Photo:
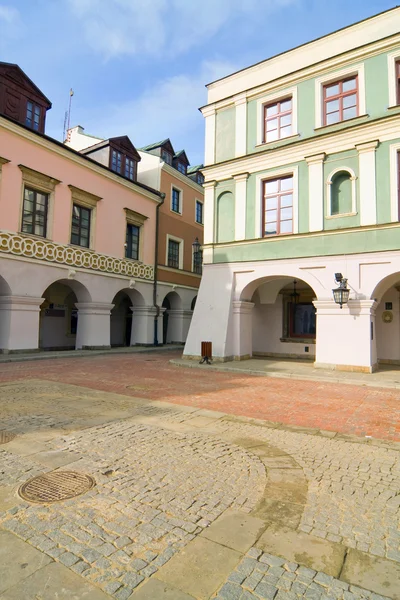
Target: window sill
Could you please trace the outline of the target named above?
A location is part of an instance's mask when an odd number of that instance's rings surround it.
[[[171,212],[176,215],[182,216],[182,212],[178,211],[176,211],[171,208],[170,211]]]
[[[289,338],[282,338],[284,337],[280,338],[280,341],[284,343],[291,343],[310,344],[315,344],[317,339],[313,338],[293,338],[287,337]]]
[[[204,223],[196,221],[195,222],[196,224],[201,226],[204,227]]]
[[[95,252],[92,248],[84,246],[77,244],[69,243],[68,246],[72,248],[79,248],[87,251],[94,252]]]
[[[400,104],[396,104],[396,105],[389,106],[387,109],[389,111],[394,111],[397,110],[395,109],[400,110]]]
[[[21,231],[19,231],[18,234],[29,237],[31,237],[38,240],[45,240],[50,242],[53,241],[52,239],[46,236],[41,236],[37,234],[30,233]]]
[[[334,219],[345,217],[352,217],[357,215],[359,213],[357,212],[353,212],[351,213],[345,213],[334,215],[327,215],[326,214],[325,219],[329,220]]]
[[[364,121],[369,118],[369,114],[365,114],[357,116],[351,119],[341,121],[337,123],[315,127],[314,130],[316,132],[323,131],[321,132],[330,131],[336,131],[335,127],[336,128],[342,128],[348,124],[355,125]]]
[[[292,141],[296,139],[296,138],[300,138],[300,133],[295,133],[297,134],[292,134],[292,135],[285,138],[283,138],[268,142],[263,142],[259,143],[254,146],[256,148],[266,148],[264,147],[271,148],[283,146],[284,146],[286,141]]]

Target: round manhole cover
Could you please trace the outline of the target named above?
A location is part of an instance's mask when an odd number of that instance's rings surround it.
[[[5,444],[13,440],[16,436],[16,434],[15,433],[7,432],[9,431],[0,430],[0,444]]]
[[[52,503],[76,497],[83,494],[95,486],[95,481],[91,476],[75,472],[67,471],[62,471],[58,472],[53,472],[37,476],[24,483],[18,490],[19,495],[25,500],[36,503]]]

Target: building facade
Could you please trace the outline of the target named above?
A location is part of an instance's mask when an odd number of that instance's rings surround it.
[[[399,208],[400,94],[400,8],[396,8],[250,67],[208,85],[208,104],[202,110],[206,122],[204,259],[203,278],[184,353],[186,357],[199,356],[201,340],[213,341],[213,357],[219,360],[242,359],[254,356],[302,357],[314,360],[316,366],[371,372],[382,362],[400,364],[400,235]],[[351,298],[342,308],[334,302],[335,275],[347,279]]]
[[[0,63],[0,351],[6,352],[43,349],[102,348],[117,345],[154,344],[155,330],[161,340],[162,333],[162,315],[154,304],[155,236],[156,212],[162,201],[160,192],[138,182],[136,165],[140,158],[128,138],[116,138],[100,151],[109,154],[111,163],[104,164],[76,151],[45,135],[44,130],[45,111],[50,107],[49,101],[17,66]],[[123,153],[125,147],[123,172],[114,167],[112,155],[113,150]]]

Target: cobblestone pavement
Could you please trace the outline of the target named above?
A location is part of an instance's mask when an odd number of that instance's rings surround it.
[[[254,547],[249,550],[246,556],[229,576],[227,581],[222,587],[217,595],[215,600],[296,600],[300,599],[317,600],[387,600],[386,597],[347,583],[326,574],[263,552]]]
[[[400,390],[379,389],[362,386],[249,376],[238,374],[180,368],[170,364],[169,359],[180,357],[180,352],[88,357],[47,360],[19,363],[0,364],[0,382],[36,378],[67,383],[115,393],[155,400],[161,399],[177,404],[186,405],[294,425],[323,429],[362,436],[368,435],[381,439],[400,441]]]

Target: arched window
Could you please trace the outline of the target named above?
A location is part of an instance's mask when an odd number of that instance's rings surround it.
[[[332,216],[347,215],[356,213],[356,178],[354,173],[349,169],[338,169],[332,173],[327,182],[327,202],[328,216]]]
[[[232,192],[227,191],[220,194],[217,199],[217,242],[224,242],[233,241],[235,238],[235,213],[234,198]]]

